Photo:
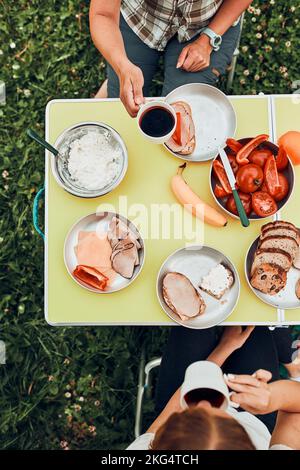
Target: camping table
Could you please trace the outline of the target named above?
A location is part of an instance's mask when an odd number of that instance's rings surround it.
[[[96,199],[79,199],[69,194],[56,184],[48,163],[51,157],[46,152],[45,270],[45,319],[52,325],[169,325],[173,323],[160,307],[156,294],[156,277],[162,263],[173,251],[186,245],[184,237],[167,239],[145,239],[146,251],[145,264],[140,275],[128,288],[115,293],[104,295],[92,293],[78,286],[66,271],[63,258],[64,240],[71,226],[82,217],[98,210],[106,210],[112,204],[120,214],[127,216],[123,208],[119,208],[119,198],[126,195],[128,207],[134,204],[143,204],[149,211],[152,204],[175,204],[175,198],[170,189],[170,179],[175,174],[180,161],[167,152],[164,148],[147,142],[137,130],[136,122],[128,116],[119,100],[54,100],[49,103],[46,110],[46,138],[53,144],[58,136],[68,127],[83,121],[100,121],[109,124],[121,134],[128,148],[129,160],[128,172],[119,187],[109,194]],[[258,235],[263,221],[253,221],[248,229],[242,229],[239,220],[230,218],[227,227],[219,228],[204,224],[204,243],[222,251],[233,261],[239,272],[241,284],[241,293],[238,305],[224,324],[228,325],[241,324],[271,325],[275,326],[300,322],[300,310],[281,311],[263,303],[251,292],[245,280],[244,265],[245,255],[250,244]],[[290,96],[231,96],[231,100],[237,114],[237,138],[268,133],[272,141],[286,129],[300,129],[300,112]],[[209,176],[210,162],[200,163],[190,163],[185,173],[185,177],[193,189],[206,201],[215,206],[209,187]],[[300,190],[299,185],[286,209],[282,211],[282,217],[300,226],[299,202]],[[300,168],[296,168],[296,174],[300,173]]]

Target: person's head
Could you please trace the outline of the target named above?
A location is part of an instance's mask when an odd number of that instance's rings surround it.
[[[223,410],[213,407],[207,402],[201,402],[195,407],[189,408],[179,413],[173,413],[157,432],[151,446],[152,450],[256,450],[247,433],[240,424]]]

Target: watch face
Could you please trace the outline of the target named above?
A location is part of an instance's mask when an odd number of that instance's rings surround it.
[[[214,39],[214,45],[216,46],[220,46],[222,42],[222,40],[221,36],[217,35],[219,36],[215,36]]]

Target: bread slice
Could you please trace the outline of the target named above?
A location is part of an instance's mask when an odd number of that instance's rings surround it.
[[[286,271],[290,269],[292,265],[292,258],[290,253],[278,248],[267,248],[263,249],[258,249],[255,254],[253,262],[251,269],[251,277],[255,270],[263,264],[268,263],[272,264],[276,264]]]
[[[288,228],[293,228],[291,229],[297,230],[297,228],[293,223],[280,220],[278,220],[276,221],[270,222],[266,224],[265,224],[261,227],[261,231],[264,232],[265,230],[279,226],[284,226]]]
[[[206,310],[206,305],[202,297],[195,288],[189,279],[183,274],[175,272],[168,272],[163,279],[162,291],[163,297],[168,307],[184,321],[202,314]]]
[[[300,301],[300,277],[296,283],[295,290],[295,292],[297,297]]]
[[[300,269],[300,247],[299,247],[295,258],[293,262],[294,267],[298,269]]]
[[[203,277],[199,286],[201,290],[205,291],[207,293],[215,298],[219,300],[222,298],[226,291],[230,289],[234,282],[234,276],[231,270],[222,264],[219,264],[210,269],[207,275]]]
[[[285,288],[287,280],[287,272],[279,266],[275,264],[271,263],[264,263],[257,268],[254,272],[251,278],[250,282],[253,287],[261,292],[272,296],[278,294],[281,290]]]
[[[283,250],[287,252],[291,255],[293,262],[298,252],[298,245],[297,241],[293,238],[288,236],[268,236],[262,240],[260,240],[259,245],[259,249],[263,249],[272,248],[279,249]]]
[[[265,229],[261,234],[260,238],[263,239],[269,236],[288,236],[294,238],[297,242],[299,246],[299,241],[300,239],[298,230],[291,227],[289,227],[282,225],[277,225],[277,226]]]

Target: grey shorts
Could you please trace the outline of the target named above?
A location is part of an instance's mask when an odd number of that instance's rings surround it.
[[[151,86],[153,82],[153,78],[158,69],[160,59],[163,58],[164,70],[164,78],[163,83],[162,96],[165,96],[180,85],[191,83],[204,83],[215,86],[217,85],[219,78],[225,72],[227,67],[230,63],[238,40],[240,29],[240,23],[230,28],[223,36],[222,44],[219,51],[213,51],[211,55],[211,59],[209,67],[199,72],[187,72],[181,69],[175,69],[179,55],[184,47],[195,40],[197,36],[191,40],[180,44],[176,36],[169,41],[166,48],[163,52],[152,49],[143,42],[131,29],[121,15],[120,28],[123,38],[127,55],[130,60],[136,65],[140,67],[144,76],[144,86],[143,90],[144,96],[151,96]],[[108,64],[108,96],[111,98],[119,97],[119,80],[113,69]]]

